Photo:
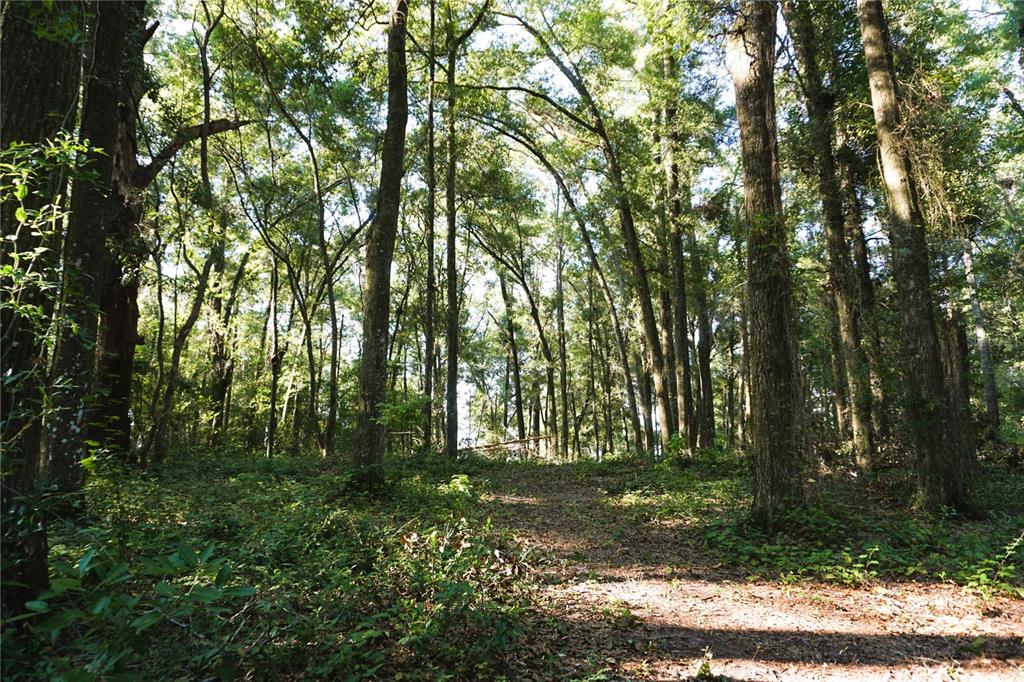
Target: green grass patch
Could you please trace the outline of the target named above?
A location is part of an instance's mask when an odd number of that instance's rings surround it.
[[[737,456],[717,452],[687,466],[667,462],[633,470],[619,469],[620,478],[607,486],[610,503],[622,508],[627,519],[642,523],[666,520],[683,521],[711,560],[742,569],[749,579],[794,581],[812,579],[854,585],[878,579],[934,581],[952,581],[988,597],[999,594],[1024,598],[1024,475],[998,466],[985,464],[975,482],[974,502],[985,512],[985,520],[970,520],[951,513],[932,515],[908,509],[913,489],[912,474],[898,469],[864,479],[838,473],[809,482],[806,504],[780,518],[776,532],[769,536],[749,522],[750,484],[747,467]],[[623,464],[607,464],[608,470]]]
[[[266,463],[242,456],[200,456],[161,477],[109,472],[93,475],[81,499],[77,521],[51,524],[52,589],[30,606],[38,613],[20,632],[5,626],[4,679],[234,679],[493,678],[504,674],[505,657],[516,638],[525,596],[521,556],[506,536],[472,513],[479,490],[473,474],[487,465],[476,462],[391,465],[387,490],[373,499],[355,491],[346,474],[333,472],[320,460],[295,458]]]

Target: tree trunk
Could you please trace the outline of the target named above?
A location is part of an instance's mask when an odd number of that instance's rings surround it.
[[[0,383],[0,404],[3,410],[0,428],[0,449],[3,453],[0,475],[0,508],[3,514],[2,552],[5,564],[0,605],[4,614],[21,614],[24,604],[48,586],[46,521],[34,496],[34,485],[39,473],[45,379],[45,329],[17,313],[16,302],[40,311],[43,321],[53,318],[54,300],[41,288],[34,287],[15,292],[9,279],[2,278],[3,304],[0,308],[0,337],[3,349],[3,379]],[[15,140],[37,146],[53,138],[62,130],[72,131],[77,111],[81,49],[68,42],[39,38],[32,23],[43,21],[52,26],[65,21],[85,21],[76,2],[57,2],[48,7],[29,3],[4,3],[0,25],[0,150],[7,151]],[[0,265],[40,272],[46,285],[58,284],[59,234],[37,234],[15,219],[18,204],[5,193],[5,200],[0,207],[0,220],[4,238],[0,247]],[[57,169],[47,175],[23,199],[21,205],[27,212],[36,211],[51,202],[66,205],[60,198],[65,192],[67,177]],[[35,248],[48,249],[34,256]],[[24,510],[15,517],[13,510]]]
[[[689,233],[690,259],[693,264],[693,286],[695,302],[697,306],[697,323],[698,327],[697,354],[700,384],[700,400],[697,406],[698,439],[691,442],[703,449],[713,447],[715,436],[714,405],[714,393],[712,383],[711,360],[712,338],[711,324],[706,292],[707,280],[707,272],[703,264],[695,234],[695,229],[691,222]]]
[[[798,431],[800,400],[787,230],[783,219],[775,121],[774,76],[776,23],[776,3],[745,1],[728,33],[726,61],[735,86],[743,166],[747,239],[747,296],[749,335],[749,372],[751,409],[748,425],[754,489],[753,519],[769,530],[779,513],[802,500],[802,459]]]
[[[965,273],[971,301],[971,308],[980,366],[982,371],[986,411],[986,429],[988,437],[997,441],[1001,440],[1000,429],[1001,422],[999,409],[998,394],[991,351],[987,336],[973,259],[973,242],[965,237],[963,245],[963,256]]]
[[[167,373],[166,385],[161,400],[160,408],[140,453],[140,459],[146,460],[151,449],[153,453],[151,462],[158,466],[163,463],[167,447],[166,431],[170,418],[177,386],[180,375],[180,361],[189,335],[199,317],[208,286],[213,260],[213,256],[208,256],[201,271],[197,273],[196,291],[187,316],[176,332],[173,343],[171,360]]]
[[[904,142],[899,136],[902,127],[886,24],[881,2],[877,0],[858,0],[858,13],[866,60],[879,147],[880,163],[888,204],[893,276],[896,284],[901,314],[901,337],[904,355],[904,377],[907,419],[918,461],[918,495],[923,506],[934,510],[944,505],[962,509],[966,507],[969,482],[966,475],[969,462],[973,459],[973,447],[946,390],[934,316],[925,228],[916,182]]]
[[[559,235],[557,253],[556,280],[556,321],[559,349],[559,390],[560,412],[561,421],[559,426],[560,432],[559,436],[560,454],[563,461],[568,461],[569,455],[569,413],[567,351],[565,331],[563,272],[564,262],[564,246]]]
[[[829,340],[828,348],[833,380],[833,399],[838,437],[842,440],[851,439],[850,400],[849,402],[847,377],[848,369],[846,365],[844,349],[840,339],[839,323],[836,311],[837,305],[833,291],[823,291],[825,307],[829,314],[829,324],[828,328]]]
[[[571,66],[555,52],[550,43],[538,30],[520,17],[516,17],[517,21],[536,39],[546,54],[579,94],[592,119],[589,129],[597,136],[607,164],[608,177],[615,194],[614,198],[625,247],[637,290],[645,339],[648,345],[652,361],[662,449],[667,452],[674,426],[670,418],[672,412],[665,372],[664,354],[661,345],[649,282],[637,233],[630,194],[615,146],[606,127],[602,112],[576,68]]]
[[[85,478],[79,462],[89,454],[87,429],[94,412],[89,399],[95,368],[94,350],[97,328],[96,308],[98,304],[106,255],[106,235],[113,215],[124,198],[115,196],[113,150],[117,147],[119,87],[130,4],[94,2],[89,7],[95,18],[95,46],[92,67],[85,81],[80,137],[102,151],[92,151],[87,154],[89,167],[97,180],[77,185],[71,200],[71,211],[64,243],[64,276],[61,307],[62,323],[57,335],[52,372],[52,417],[47,428],[47,476],[63,491],[78,489]]]
[[[265,455],[268,460],[272,459],[275,449],[275,442],[278,419],[277,414],[277,402],[280,372],[283,356],[279,349],[277,314],[278,294],[278,282],[277,261],[271,256],[271,263],[270,322],[270,340],[269,360],[271,376],[267,426],[265,444]]]
[[[374,220],[370,227],[366,249],[362,349],[359,377],[359,397],[356,440],[356,463],[359,478],[365,486],[379,486],[383,481],[383,467],[384,429],[379,423],[381,408],[386,400],[387,360],[389,343],[391,270],[400,209],[406,127],[408,116],[407,71],[405,50],[407,6],[406,0],[394,0],[391,12],[387,51],[388,75],[388,98],[387,121],[382,148],[382,165]]]
[[[460,320],[456,250],[457,243],[456,234],[456,201],[455,190],[456,168],[456,104],[455,71],[458,53],[454,33],[455,27],[448,7],[449,14],[446,26],[446,37],[448,48],[447,74],[446,148],[447,157],[445,186],[447,227],[446,242],[447,318],[446,436],[445,443],[447,457],[455,459],[458,448],[458,365]]]
[[[518,345],[517,345],[511,300],[504,275],[499,272],[499,283],[506,311],[506,320],[514,393],[515,413],[518,439],[522,440],[526,438],[526,426],[524,421],[521,370]]]
[[[883,386],[882,371],[882,348],[875,308],[875,297],[867,244],[863,229],[863,214],[856,175],[854,153],[849,147],[841,144],[837,157],[843,206],[846,239],[853,244],[858,322],[862,335],[862,349],[866,356],[872,396],[872,407],[871,412],[873,432],[877,438],[888,438],[890,430],[888,404]]]
[[[831,117],[834,98],[825,88],[818,62],[818,40],[809,3],[789,0],[783,4],[784,13],[803,72],[802,81],[818,173],[818,191],[823,210],[825,234],[829,261],[829,286],[835,302],[838,324],[838,334],[846,372],[840,379],[848,385],[850,423],[855,460],[861,469],[868,469],[873,465],[874,453],[871,425],[871,387],[867,361],[861,345],[855,286],[848,244],[846,240],[840,184],[837,177],[833,141],[835,131]]]
[[[426,454],[432,451],[433,441],[433,399],[434,383],[433,360],[435,353],[434,315],[436,294],[435,257],[435,234],[434,225],[436,210],[435,129],[435,0],[429,0],[428,90],[427,95],[427,143],[425,177],[427,187],[425,225],[425,235],[427,262],[426,286],[424,308],[424,385],[423,450]]]
[[[670,97],[665,107],[666,146],[662,156],[666,181],[670,240],[671,297],[673,324],[673,341],[675,345],[676,397],[677,428],[687,444],[691,444],[690,433],[695,430],[690,357],[689,353],[687,300],[685,266],[683,251],[683,207],[679,167],[675,156],[679,138],[675,125],[676,109]],[[671,54],[666,54],[662,61],[663,77],[674,82],[677,76],[676,63]]]

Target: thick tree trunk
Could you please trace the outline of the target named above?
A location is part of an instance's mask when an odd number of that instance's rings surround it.
[[[867,361],[862,347],[857,310],[857,298],[849,247],[846,240],[840,184],[837,177],[833,140],[835,131],[831,117],[833,96],[825,88],[818,62],[818,37],[809,2],[789,0],[782,5],[802,69],[802,81],[817,167],[819,197],[822,205],[829,266],[829,285],[835,304],[842,357],[845,367],[845,375],[839,378],[847,385],[845,393],[849,395],[849,416],[855,460],[862,470],[872,467],[874,456],[871,422],[871,387]]]
[[[389,343],[391,270],[400,209],[406,127],[408,116],[407,72],[405,48],[408,5],[405,0],[394,0],[391,11],[387,50],[388,76],[388,98],[387,121],[382,148],[382,165],[374,220],[370,227],[366,248],[362,348],[359,377],[359,390],[355,461],[359,478],[366,486],[379,486],[383,481],[384,428],[379,424],[381,408],[386,399],[387,362]]]
[[[64,243],[64,276],[61,307],[62,323],[57,335],[52,372],[52,416],[49,420],[46,439],[47,475],[61,490],[75,490],[81,486],[85,475],[79,463],[88,455],[87,429],[94,413],[89,399],[95,368],[94,350],[98,319],[96,313],[106,261],[106,237],[111,220],[124,198],[115,195],[113,152],[117,145],[119,88],[128,15],[132,8],[128,3],[94,3],[88,6],[95,19],[95,46],[92,67],[86,78],[80,136],[102,151],[93,151],[86,156],[96,181],[77,185],[71,200],[71,211]]]
[[[0,383],[0,450],[3,454],[0,472],[0,508],[3,514],[2,552],[5,564],[0,605],[4,614],[16,614],[48,584],[46,521],[33,494],[39,471],[45,373],[45,330],[17,313],[15,302],[40,310],[43,321],[52,318],[54,299],[39,287],[16,292],[5,277],[0,285],[4,293],[0,314],[0,338],[3,348],[3,379]],[[52,27],[63,21],[84,21],[77,2],[56,2],[48,7],[27,3],[5,2],[0,10],[0,103],[0,150],[7,150],[15,140],[37,146],[74,127],[82,50],[69,42],[39,38],[31,22],[43,22]],[[60,249],[59,234],[39,234],[18,223],[14,215],[19,203],[8,198],[0,207],[0,225],[4,234],[0,250],[0,265],[40,272],[44,283],[55,286]],[[67,177],[57,170],[43,177],[20,204],[29,213],[57,200],[65,191]],[[38,247],[46,250],[33,255]]]
[[[754,489],[753,516],[759,524],[769,529],[780,512],[802,500],[802,466],[799,430],[800,393],[787,231],[783,220],[775,120],[774,75],[776,23],[776,3],[744,1],[728,35],[726,60],[735,86],[743,166],[747,236],[747,296],[749,335],[750,416],[748,425]]]
[[[881,3],[877,0],[858,0],[858,13],[866,60],[879,147],[880,163],[888,204],[893,274],[900,304],[907,422],[918,461],[918,494],[922,505],[929,509],[937,509],[944,505],[962,509],[966,507],[969,483],[967,473],[974,449],[956,406],[952,405],[945,386],[935,322],[924,220],[920,207],[916,181],[899,131],[902,127],[886,23]]]

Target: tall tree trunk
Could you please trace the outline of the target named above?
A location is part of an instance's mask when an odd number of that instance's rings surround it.
[[[818,191],[823,210],[826,241],[829,263],[829,283],[838,319],[838,333],[846,373],[841,379],[846,383],[849,400],[853,449],[856,462],[861,469],[871,468],[874,458],[872,434],[870,377],[866,358],[862,348],[857,309],[856,291],[849,248],[846,238],[840,185],[837,177],[833,141],[835,132],[831,116],[833,95],[825,89],[822,72],[819,67],[817,46],[819,38],[815,29],[811,6],[808,2],[789,0],[782,5],[802,69],[802,81],[818,173]]]
[[[691,442],[703,449],[713,447],[715,436],[714,405],[714,393],[712,383],[711,361],[712,339],[711,321],[707,298],[707,274],[696,238],[694,226],[691,222],[689,233],[690,258],[693,265],[693,285],[694,297],[697,308],[697,354],[700,384],[700,400],[697,405],[698,439]]]
[[[4,452],[0,466],[0,509],[3,515],[2,552],[5,564],[0,606],[5,614],[16,614],[48,584],[46,520],[33,493],[39,470],[45,383],[44,329],[19,313],[17,303],[39,310],[44,321],[52,317],[55,301],[39,286],[17,291],[6,276],[0,283],[4,298],[0,310],[0,337],[3,349],[3,379],[0,383],[0,451]],[[75,122],[82,48],[69,42],[40,38],[33,25],[36,21],[55,28],[63,21],[84,22],[78,2],[56,2],[46,6],[24,3],[4,3],[0,25],[0,150],[7,151],[16,140],[37,146],[55,137],[62,130],[71,131]],[[0,265],[37,271],[46,285],[56,285],[60,235],[35,232],[14,217],[19,206],[7,193],[0,209],[3,238],[0,248]],[[50,203],[63,204],[67,178],[61,170],[55,170],[40,179],[19,205],[30,213]]]
[[[405,48],[408,5],[406,0],[394,0],[391,12],[387,49],[388,77],[388,98],[387,121],[382,148],[382,165],[374,219],[371,225],[366,246],[362,349],[359,377],[359,396],[356,443],[356,464],[359,478],[366,486],[379,486],[383,481],[383,467],[384,429],[379,423],[381,408],[386,399],[387,361],[389,343],[391,270],[400,209],[406,127],[408,116],[407,72]]]
[[[641,355],[637,353],[634,357],[635,366],[634,373],[637,378],[639,401],[644,432],[643,449],[649,453],[655,452],[656,443],[652,418],[651,391],[648,369]]]
[[[779,513],[802,499],[802,465],[799,429],[800,396],[787,233],[783,218],[775,121],[774,76],[776,24],[776,2],[744,2],[728,33],[726,61],[735,86],[743,166],[747,239],[747,297],[749,333],[749,371],[751,408],[748,426],[754,488],[753,517],[763,527],[770,528]]]
[[[900,130],[902,126],[886,23],[881,3],[877,0],[858,0],[858,14],[864,47],[879,147],[880,163],[888,204],[893,276],[896,284],[901,314],[901,337],[904,355],[904,377],[907,419],[918,461],[918,494],[921,503],[928,509],[937,509],[943,505],[966,508],[969,483],[967,476],[974,449],[945,388],[934,314],[924,220],[920,207],[916,181]]]
[[[825,308],[829,313],[829,325],[828,329],[829,339],[828,349],[833,381],[833,399],[838,437],[842,440],[848,440],[852,435],[850,415],[850,406],[847,377],[848,369],[846,365],[844,348],[841,342],[838,317],[836,313],[837,304],[835,300],[834,291],[829,290],[822,292],[825,301]]]
[[[879,438],[888,438],[890,432],[888,403],[883,385],[882,372],[882,349],[875,304],[875,295],[868,249],[863,227],[863,213],[861,200],[858,194],[858,183],[853,150],[843,143],[837,154],[838,167],[840,176],[840,190],[842,195],[846,238],[853,246],[858,321],[862,336],[862,350],[865,354],[868,367],[872,397],[871,415],[873,432]]]
[[[85,475],[79,463],[88,455],[87,431],[93,412],[89,399],[95,368],[94,350],[98,319],[96,314],[106,256],[106,236],[111,219],[123,197],[113,196],[113,151],[117,145],[119,88],[129,7],[126,3],[93,3],[88,6],[95,22],[95,46],[92,67],[86,77],[80,135],[98,150],[86,154],[96,181],[78,184],[71,200],[71,211],[64,243],[64,276],[61,306],[62,323],[57,335],[52,372],[52,416],[46,429],[47,476],[62,490],[75,490],[81,486]]]
[[[429,0],[428,90],[427,97],[427,146],[425,176],[427,188],[425,224],[425,237],[427,256],[427,268],[424,310],[424,388],[423,449],[427,454],[433,450],[433,408],[435,339],[434,322],[436,293],[435,258],[435,234],[434,225],[436,209],[435,100],[435,70],[436,66],[435,39],[435,0]]]
[[[445,450],[448,457],[453,459],[457,456],[459,427],[458,404],[458,375],[460,318],[458,288],[458,273],[456,253],[457,242],[456,233],[457,224],[455,186],[456,172],[456,105],[455,72],[458,52],[455,40],[453,17],[449,5],[446,26],[446,39],[448,47],[447,75],[447,109],[445,113],[446,131],[446,170],[445,187],[447,230],[446,236],[447,322],[446,336],[447,350],[446,401],[446,423]]]
[[[1000,417],[997,388],[991,351],[986,331],[984,318],[973,260],[973,243],[969,238],[965,238],[963,244],[963,256],[965,273],[971,301],[971,308],[980,366],[982,371],[984,393],[986,408],[986,429],[988,437],[997,441],[1001,439],[1000,430],[1001,421]]]
[[[597,275],[603,296],[611,317],[627,401],[630,425],[637,443],[642,443],[639,415],[628,352],[628,346],[614,297],[596,252],[595,245],[586,221],[564,179],[536,143],[521,131],[514,131],[507,129],[497,129],[503,134],[520,144],[534,155],[548,171],[554,179],[579,229],[592,269]]]
[[[278,266],[276,260],[272,255],[271,259],[270,334],[271,338],[269,353],[269,360],[271,375],[268,415],[265,444],[265,455],[268,460],[274,456],[276,433],[278,420],[277,411],[277,403],[280,372],[284,354],[280,352],[279,345],[277,316],[278,294],[279,285],[278,280]]]
[[[679,136],[675,126],[676,109],[670,97],[665,106],[666,147],[662,155],[666,182],[670,239],[671,296],[674,331],[676,384],[676,408],[678,432],[684,436],[686,443],[691,444],[690,432],[695,430],[691,370],[688,337],[688,321],[685,264],[683,252],[683,212],[680,173],[676,157]],[[669,52],[662,60],[663,77],[675,82],[677,72],[675,60]]]
[[[171,358],[167,373],[166,385],[161,400],[160,409],[142,448],[140,459],[147,460],[149,452],[152,448],[152,463],[158,466],[162,464],[165,458],[167,442],[167,429],[173,407],[174,399],[180,375],[180,362],[188,338],[199,317],[208,286],[213,260],[212,254],[205,261],[202,271],[196,271],[197,280],[196,289],[188,314],[176,331],[173,343]]]
[[[560,432],[559,442],[561,450],[560,454],[563,461],[568,461],[569,451],[569,414],[567,350],[565,331],[563,273],[564,263],[564,247],[560,235],[558,239],[556,277],[556,321],[559,349],[559,390],[560,412],[561,421],[559,426]]]

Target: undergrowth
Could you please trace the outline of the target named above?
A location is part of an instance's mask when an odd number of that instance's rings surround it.
[[[812,579],[854,585],[881,579],[955,582],[988,598],[998,594],[1024,598],[1024,475],[994,464],[984,465],[974,483],[974,501],[986,517],[982,520],[967,519],[950,512],[933,515],[907,508],[913,489],[912,473],[893,469],[864,479],[843,471],[808,482],[806,503],[781,518],[774,533],[769,536],[749,522],[750,484],[746,464],[733,454],[720,452],[703,455],[699,461],[683,464],[666,462],[630,470],[624,461],[589,466],[597,476],[610,476],[609,499],[638,523],[666,520],[682,521],[710,558],[743,571],[748,578],[793,581]]]
[[[30,605],[35,615],[18,624],[4,624],[4,679],[361,679],[373,677],[417,679],[501,677],[506,654],[515,640],[525,599],[522,557],[505,536],[472,513],[478,491],[472,475],[478,464],[432,462],[391,466],[389,487],[374,500],[354,491],[346,474],[327,471],[322,460],[294,458],[265,463],[242,455],[201,456],[161,477],[98,471],[84,491],[75,523],[51,523],[51,590]]]

